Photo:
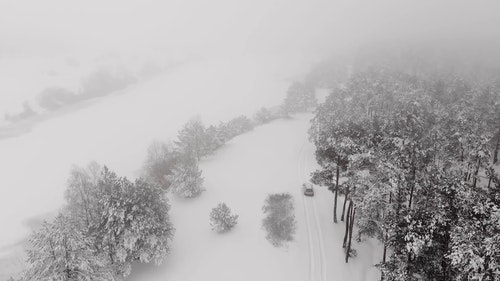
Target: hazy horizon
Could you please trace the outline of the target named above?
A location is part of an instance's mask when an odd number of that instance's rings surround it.
[[[500,19],[497,15],[500,10],[500,3],[496,1],[471,2],[467,1],[320,1],[237,1],[220,0],[207,2],[198,0],[188,1],[97,1],[71,2],[60,0],[36,1],[17,1],[1,0],[0,5],[0,72],[3,78],[0,84],[0,113],[20,111],[25,100],[33,103],[35,96],[48,87],[78,88],[86,75],[104,67],[121,67],[135,73],[142,65],[152,61],[163,63],[176,60],[217,58],[230,56],[281,57],[285,60],[299,60],[311,64],[332,54],[353,55],[361,49],[375,49],[379,47],[390,47],[431,48],[443,53],[456,52],[462,55],[498,60],[497,49],[500,36]]]

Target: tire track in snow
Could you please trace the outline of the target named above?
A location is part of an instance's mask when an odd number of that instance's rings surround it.
[[[326,267],[326,260],[322,230],[315,202],[315,197],[307,198],[303,195],[302,195],[308,232],[310,263],[310,281],[316,280],[316,273],[320,273],[319,280],[325,281],[327,280]],[[308,172],[307,165],[310,156],[306,152],[305,147],[307,143],[304,143],[299,153],[299,178],[302,183],[308,181]],[[314,216],[314,226],[311,226],[311,215]],[[319,263],[315,262],[318,258]],[[313,241],[313,237],[315,237],[315,241]],[[312,213],[310,212],[312,207]]]
[[[308,241],[309,255],[309,280],[314,281],[315,277],[314,260],[314,249],[311,232],[311,227],[308,213],[309,213],[307,205],[305,201],[305,196],[303,196],[301,191],[302,202],[303,202],[305,221],[306,219]],[[304,160],[303,159],[305,155],[304,150],[306,144],[304,143],[301,147],[299,154],[297,165],[298,170],[297,171],[297,178],[299,183],[301,183],[303,179]]]
[[[324,245],[323,234],[320,221],[317,210],[316,203],[316,198],[314,197],[310,199],[313,208],[313,212],[315,221],[315,228],[317,236],[317,241],[319,242],[319,246],[318,246],[320,254],[321,262],[321,279],[322,281],[326,281],[327,279],[326,262],[326,258]],[[308,175],[308,173],[307,175],[308,170],[304,164],[304,176],[307,180]],[[305,163],[310,163],[310,154],[306,154]]]
[[[326,257],[325,253],[323,235],[321,226],[318,214],[317,215],[317,210],[315,201],[313,200],[312,202],[314,215],[315,217],[316,224],[316,228],[318,236],[319,246],[321,254],[321,258],[322,280],[325,281],[327,280],[326,261]]]

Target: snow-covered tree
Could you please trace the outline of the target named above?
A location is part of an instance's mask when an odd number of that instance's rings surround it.
[[[96,162],[91,162],[85,167],[74,166],[70,172],[69,178],[67,182],[67,188],[65,192],[65,196],[67,204],[67,214],[72,220],[74,224],[82,233],[86,233],[87,238],[95,234],[95,230],[99,227],[101,214],[104,212],[102,204],[100,204],[100,199],[102,195],[102,190],[99,188],[98,183],[101,176],[101,171],[102,167]]]
[[[206,128],[199,117],[195,117],[187,122],[179,132],[178,135],[178,140],[176,143],[182,153],[190,156],[194,158],[199,161],[202,157],[208,154],[206,142],[206,138],[205,133]]]
[[[262,209],[265,216],[262,223],[263,228],[267,231],[266,238],[274,247],[281,247],[287,242],[293,241],[293,238],[296,231],[296,224],[297,224],[294,213],[294,206],[293,197],[288,193],[281,194],[270,194],[266,199]]]
[[[233,228],[236,224],[239,216],[235,214],[232,214],[230,208],[224,203],[219,203],[216,207],[211,210],[210,215],[210,224],[213,230],[220,233],[222,232],[226,232]]]
[[[451,230],[450,238],[451,250],[447,253],[452,267],[456,269],[457,280],[497,280],[500,273],[500,183],[497,186],[491,189],[489,196],[483,193],[477,193],[470,189],[464,187],[457,192],[460,196],[456,197],[458,202],[456,207],[458,210],[457,222]]]
[[[234,137],[249,131],[253,129],[253,124],[251,120],[247,117],[243,115],[237,117],[232,119],[228,122],[226,124],[224,130],[225,128],[226,133],[229,137],[229,139],[234,138]]]
[[[218,130],[217,126],[210,125],[206,130],[205,135],[205,139],[204,143],[205,147],[205,151],[209,154],[213,152],[219,148],[224,144],[226,140]]]
[[[490,246],[498,240],[496,216],[500,196],[496,188],[498,180],[493,165],[498,126],[497,95],[488,87],[473,86],[462,79],[444,79],[438,83],[381,67],[354,74],[348,82],[334,91],[317,110],[310,129],[311,139],[317,145],[316,157],[322,169],[313,174],[313,181],[326,186],[335,179],[334,167],[338,167],[336,157],[343,155],[347,179],[343,184],[350,207],[347,211],[344,244],[348,255],[352,224],[354,220],[358,227],[358,240],[363,236],[377,237],[385,245],[381,266],[383,280],[493,280],[497,270],[498,247]],[[489,245],[484,248],[481,243]]]
[[[178,165],[174,170],[172,174],[166,178],[171,182],[171,190],[176,194],[182,197],[189,198],[197,197],[205,190],[203,186],[203,182],[202,171],[198,168],[198,164],[196,160],[192,159],[187,159]]]
[[[105,170],[101,184],[110,189],[101,200],[107,211],[104,215],[102,222],[105,226],[102,243],[107,250],[112,262],[126,264],[136,260],[146,263],[153,261],[159,265],[169,252],[169,243],[173,236],[174,229],[169,221],[168,213],[169,207],[164,191],[159,187],[148,183],[140,179],[133,183],[124,178],[118,178],[112,173]]]
[[[151,184],[139,178],[133,183],[124,178],[119,177],[107,168],[103,168],[97,177],[96,170],[99,166],[94,164],[85,169],[74,169],[71,175],[66,196],[68,205],[65,209],[72,220],[74,228],[82,234],[88,243],[96,252],[104,257],[108,267],[116,278],[123,278],[130,274],[132,262],[139,261],[146,263],[152,261],[159,263],[165,258],[169,251],[169,244],[175,231],[169,220],[168,213],[169,207],[165,192],[159,185]]]
[[[316,105],[317,102],[313,88],[303,83],[299,82],[295,82],[289,86],[286,97],[284,101],[283,107],[286,113],[291,114],[301,112],[305,112]]]
[[[69,281],[110,280],[115,280],[113,275],[109,270],[107,262],[103,255],[91,246],[93,243],[75,228],[69,218],[63,215],[59,215],[52,223],[45,222],[40,229],[30,238],[31,248],[28,252],[28,264],[22,280],[37,281],[50,281],[54,280]]]

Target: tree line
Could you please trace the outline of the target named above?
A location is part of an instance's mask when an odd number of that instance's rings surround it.
[[[466,80],[454,75],[429,76],[408,74],[400,69],[378,65],[355,73],[344,83],[334,89],[324,102],[317,109],[311,122],[310,137],[316,147],[316,159],[322,168],[312,174],[312,182],[328,186],[334,194],[332,221],[337,224],[337,194],[345,195],[340,218],[346,224],[343,242],[347,262],[355,253],[351,243],[353,235],[359,241],[365,237],[376,237],[384,247],[380,265],[383,280],[496,280],[500,274],[500,182],[498,172],[498,152],[500,144],[500,85]],[[355,225],[358,233],[352,234]],[[339,177],[344,177],[345,181],[339,182]]]

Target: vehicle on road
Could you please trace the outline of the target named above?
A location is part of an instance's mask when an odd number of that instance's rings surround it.
[[[304,191],[304,195],[307,196],[314,196],[314,190],[312,184],[306,183],[308,184],[304,183],[303,185]]]

